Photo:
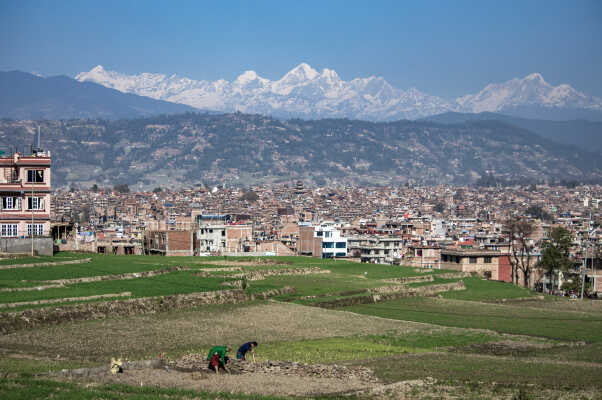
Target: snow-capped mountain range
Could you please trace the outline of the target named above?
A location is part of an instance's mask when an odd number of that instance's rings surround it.
[[[147,73],[128,75],[106,70],[100,65],[79,74],[74,78],[80,82],[89,81],[124,92],[187,105],[200,109],[228,112],[236,111],[265,114],[280,117],[324,118],[347,118],[380,121],[420,118],[451,111],[473,113],[486,112],[500,112],[517,115],[551,113],[555,116],[564,115],[568,118],[593,113],[602,115],[602,99],[584,94],[565,84],[552,86],[538,73],[531,74],[522,79],[516,78],[503,83],[490,84],[478,93],[465,95],[454,100],[448,100],[424,93],[414,88],[403,90],[394,87],[381,77],[358,78],[348,81],[341,80],[335,71],[326,68],[319,72],[304,62],[287,73],[279,80],[272,81],[261,77],[254,71],[246,71],[231,82],[222,79],[215,81],[194,80],[180,76]]]

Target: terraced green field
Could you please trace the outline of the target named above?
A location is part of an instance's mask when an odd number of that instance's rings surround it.
[[[42,325],[0,336],[0,398],[77,399],[81,398],[174,399],[206,399],[289,398],[285,394],[271,398],[264,390],[276,378],[283,387],[290,387],[294,398],[337,398],[346,385],[346,379],[325,383],[321,390],[310,390],[294,377],[261,375],[248,380],[229,377],[232,387],[219,386],[219,379],[209,385],[208,379],[175,371],[165,372],[159,381],[142,385],[109,384],[88,379],[59,383],[50,375],[40,378],[31,375],[50,371],[104,365],[111,357],[120,355],[133,359],[150,359],[161,353],[175,359],[192,354],[205,354],[214,344],[226,344],[234,348],[249,340],[258,340],[257,361],[277,360],[315,364],[340,364],[350,367],[369,367],[380,381],[373,387],[381,391],[360,394],[358,398],[602,399],[602,302],[549,298],[509,284],[482,280],[476,277],[439,278],[440,270],[424,272],[405,267],[376,265],[301,257],[225,258],[116,256],[62,253],[52,258],[0,260],[0,266],[91,258],[89,263],[0,270],[0,289],[44,286],[56,280],[158,271],[177,266],[187,268],[145,278],[113,279],[84,283],[66,283],[64,287],[25,291],[0,291],[0,304],[132,292],[130,298],[163,296],[230,289],[222,284],[242,279],[239,274],[314,267],[327,273],[269,276],[245,281],[245,292],[250,294],[291,286],[297,290],[269,301],[201,306],[195,308],[86,321],[66,321],[57,325]],[[314,306],[322,302],[366,296],[367,290],[396,284],[387,279],[434,275],[434,281],[409,283],[409,289],[462,281],[467,289],[440,293],[432,297],[411,297],[328,310]],[[1,314],[35,308],[49,311],[90,300],[79,300],[49,305],[33,305],[0,310]]]
[[[315,274],[296,276],[269,276],[262,280],[246,283],[248,293],[257,293],[286,286],[295,286],[296,294],[280,296],[280,300],[303,302],[304,297],[362,290],[388,285],[383,279],[425,275],[447,271],[430,271],[426,274],[410,268],[380,265],[365,265],[346,261],[322,260],[306,257],[276,257],[253,259],[246,257],[202,257],[122,256],[93,254],[59,253],[54,258],[44,257],[38,259],[29,257],[6,260],[1,260],[3,266],[68,261],[91,258],[89,263],[16,268],[0,270],[0,304],[85,297],[130,292],[130,298],[172,295],[229,289],[224,283],[240,279],[235,276],[242,273],[305,268],[317,268],[331,272],[327,274]],[[5,291],[12,288],[35,288],[55,284],[56,280],[87,278],[104,277],[103,281],[65,283],[62,288],[51,287],[28,291]],[[126,279],[109,275],[140,273],[164,270],[170,267],[185,267],[189,271],[174,271],[158,276]],[[38,305],[25,305],[10,309],[14,311],[41,307]],[[216,270],[199,276],[197,271]],[[225,268],[236,268],[236,271],[221,271]],[[251,265],[244,265],[246,260]]]

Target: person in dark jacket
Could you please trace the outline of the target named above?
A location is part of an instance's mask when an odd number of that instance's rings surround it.
[[[251,341],[253,342],[247,342],[240,346],[238,350],[236,355],[237,359],[246,361],[246,355],[249,351],[251,353],[253,358],[253,362],[255,362],[255,354],[254,350],[258,345],[259,344],[255,341]]]

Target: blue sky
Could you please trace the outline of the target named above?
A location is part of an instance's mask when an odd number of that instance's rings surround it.
[[[265,78],[276,79],[303,61],[320,70],[325,67],[336,70],[342,79],[348,80],[356,77],[381,76],[400,89],[415,87],[428,93],[448,98],[478,91],[487,83],[500,82],[539,71],[551,84],[567,83],[586,93],[602,97],[602,0],[533,1],[365,1],[159,1],[21,1],[0,1],[0,70],[19,70],[50,75],[64,74],[71,76],[100,64],[109,69],[125,73],[149,72],[181,75],[196,79],[234,79],[245,70],[252,69]]]

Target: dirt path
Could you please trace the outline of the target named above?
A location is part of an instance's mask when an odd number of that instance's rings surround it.
[[[306,377],[287,375],[270,375],[259,373],[252,373],[240,375],[231,375],[224,373],[217,374],[205,372],[181,372],[172,370],[168,372],[163,369],[141,369],[139,370],[129,370],[117,375],[105,374],[91,381],[95,383],[119,383],[137,386],[145,386],[169,388],[179,388],[215,392],[240,393],[250,394],[273,395],[304,396],[320,394],[327,394],[361,390],[367,389],[366,383],[359,380],[327,378]],[[85,380],[90,381],[90,377]]]

